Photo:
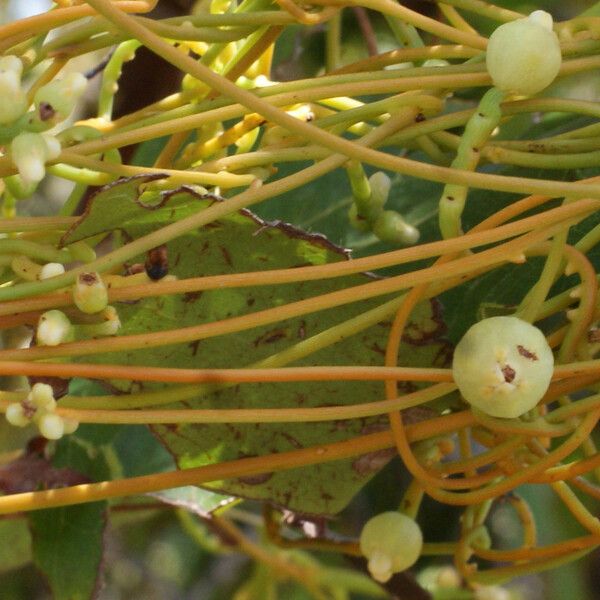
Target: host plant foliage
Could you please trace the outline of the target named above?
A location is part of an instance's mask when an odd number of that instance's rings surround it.
[[[600,458],[592,435],[600,414],[599,305],[597,295],[600,231],[600,105],[591,100],[600,63],[600,5],[578,15],[523,14],[479,0],[447,0],[427,5],[427,17],[393,0],[197,0],[186,16],[161,19],[144,16],[156,7],[151,0],[57,0],[48,12],[0,26],[0,232],[0,325],[3,331],[0,374],[20,376],[4,382],[0,405],[6,416],[0,483],[0,514],[29,520],[31,548],[22,558],[41,569],[55,598],[92,598],[100,587],[105,521],[138,505],[145,493],[174,508],[185,531],[212,551],[202,520],[258,563],[249,580],[239,584],[235,598],[270,598],[291,580],[312,598],[390,597],[507,598],[503,584],[520,575],[551,570],[600,546],[600,524],[589,504],[600,499]],[[122,70],[143,45],[183,73],[180,90],[117,119],[112,114]],[[538,541],[536,526],[556,526],[533,513],[518,487],[527,483],[551,490],[570,516],[572,527],[557,529],[558,542]],[[47,173],[74,183],[57,215],[28,217],[19,202],[40,193]],[[397,454],[385,473],[401,472],[405,486],[385,498],[383,513],[364,486]],[[443,538],[427,539],[436,511],[424,496],[462,512]],[[521,543],[508,544],[490,531],[496,509],[508,503]],[[455,565],[427,575],[427,556]],[[267,537],[258,543],[237,521],[254,524]],[[94,93],[93,114],[81,114],[82,98]],[[359,522],[348,517],[354,504],[364,507]],[[302,532],[289,524],[300,520],[313,525]],[[331,555],[363,557],[345,564]],[[403,570],[419,572],[420,588]],[[129,164],[123,148],[138,146]],[[77,72],[82,56],[91,69]]]

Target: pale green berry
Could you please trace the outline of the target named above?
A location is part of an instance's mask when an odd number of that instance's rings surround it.
[[[121,324],[117,310],[112,306],[107,306],[102,313],[103,322],[98,325],[102,326],[100,331],[101,335],[116,335],[121,326]]]
[[[21,403],[12,403],[7,406],[5,416],[7,421],[12,425],[18,427],[25,427],[31,423],[31,419],[27,415],[25,410]]]
[[[56,404],[52,387],[50,385],[42,383],[35,383],[32,387],[27,399],[30,404],[40,411],[48,412],[52,412],[56,409]]]
[[[84,241],[79,241],[72,244],[67,247],[73,260],[80,261],[85,263],[90,262],[96,259],[96,254],[95,250],[91,247]]]
[[[63,437],[64,433],[64,422],[61,416],[54,413],[47,413],[41,415],[37,420],[37,424],[40,434],[44,437],[50,440],[57,440]]]
[[[439,588],[456,588],[460,587],[462,582],[461,577],[459,573],[454,567],[448,566],[444,566],[439,569],[436,580]]]
[[[116,309],[112,306],[107,306],[99,315],[103,321],[94,323],[77,325],[77,330],[85,337],[95,337],[116,335],[121,326],[121,323]]]
[[[83,312],[89,314],[97,313],[105,309],[108,303],[108,294],[106,286],[98,272],[86,272],[79,275],[73,289],[73,297],[75,305]]]
[[[41,87],[35,94],[34,101],[41,119],[45,121],[49,121],[56,122],[61,121],[68,117],[77,102],[85,90],[87,85],[87,79],[80,73],[69,73],[64,78],[52,80],[47,84]]]
[[[60,263],[48,263],[43,265],[39,274],[39,279],[42,280],[48,279],[65,273],[65,267]]]
[[[400,214],[395,211],[388,210],[381,213],[373,225],[373,233],[382,241],[393,244],[400,245],[412,245],[416,244],[420,236],[419,230],[406,222]]]
[[[47,149],[45,141],[40,134],[27,132],[20,134],[14,138],[11,144],[11,157],[13,162],[17,168],[21,177],[26,184],[32,182],[36,183],[42,180],[45,174],[45,165]]]
[[[553,373],[553,353],[542,332],[534,326],[516,317],[499,316],[482,320],[471,327],[456,346],[452,367],[454,380],[465,400],[474,407],[489,415],[496,417],[515,418],[527,412],[536,406],[547,390]]]
[[[369,571],[375,580],[382,582],[388,581],[394,573],[406,570],[416,562],[421,554],[423,542],[421,530],[415,521],[402,513],[389,511],[379,514],[369,520],[364,526],[360,536],[360,551],[367,558]]]
[[[391,188],[392,183],[390,177],[385,173],[381,171],[378,171],[369,177],[369,183],[371,194],[369,201],[372,204],[381,208],[384,206],[387,201]]]
[[[0,124],[4,125],[14,121],[24,114],[27,109],[27,97],[21,86],[22,61],[15,56],[10,55],[0,58]]]
[[[20,134],[13,139],[10,146],[11,156],[13,162],[17,168],[22,179],[25,184],[36,183],[42,180],[45,174],[45,162],[49,159],[56,158],[60,152],[60,143],[52,135],[26,132]]]
[[[510,600],[511,596],[510,592],[506,589],[500,586],[482,586],[477,588],[474,592],[474,600]]]
[[[543,11],[535,11],[528,17],[503,24],[494,31],[489,40],[486,56],[487,69],[495,86],[502,91],[525,95],[530,95],[540,92],[553,82],[560,69],[562,57],[558,38],[552,30],[552,16]]]
[[[63,417],[63,426],[64,434],[67,435],[74,433],[79,427],[79,422],[73,419],[67,417]]]
[[[53,346],[73,340],[73,326],[65,314],[58,310],[51,310],[42,314],[38,323],[36,334],[36,338],[38,345]]]

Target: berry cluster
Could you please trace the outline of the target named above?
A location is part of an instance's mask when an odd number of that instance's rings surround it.
[[[6,410],[6,418],[9,423],[18,427],[25,427],[32,423],[36,424],[41,435],[46,438],[52,440],[60,439],[63,435],[72,433],[78,428],[78,422],[72,419],[62,417],[55,412],[57,404],[50,385],[42,383],[35,383],[26,399],[18,403],[11,403]]]
[[[55,158],[60,154],[61,144],[55,136],[47,132],[69,116],[86,87],[88,81],[81,73],[70,73],[59,79],[53,80],[40,87],[33,96],[33,107],[30,111],[29,102],[22,84],[23,64],[20,58],[11,55],[0,58],[0,125],[2,125],[2,141],[10,142],[10,157],[18,172],[18,176],[5,178],[7,186],[16,197],[29,196],[45,175],[45,163]]]
[[[79,338],[85,338],[115,335],[119,329],[121,324],[116,309],[108,304],[108,294],[106,285],[100,275],[95,272],[86,272],[80,274],[73,288],[73,300],[76,306],[83,314],[79,316],[80,323],[74,325],[64,312],[54,309],[43,313],[39,319],[36,334],[37,345],[52,346],[72,341]]]

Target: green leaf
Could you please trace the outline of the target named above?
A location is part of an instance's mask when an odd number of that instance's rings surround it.
[[[78,505],[55,509],[48,509],[32,512],[29,517],[32,535],[34,562],[46,578],[54,600],[87,600],[95,597],[103,552],[103,535],[105,524],[106,502],[98,502]]]
[[[29,513],[29,521],[31,530],[33,558],[34,562],[47,581],[54,600],[87,600],[95,597],[99,584],[99,579],[104,553],[104,531],[106,522],[107,502],[96,502],[58,508],[40,510]],[[109,470],[103,452],[73,435],[62,439],[58,444],[53,461],[54,467],[74,469],[93,480],[103,480],[109,476]]]
[[[81,219],[71,227],[63,237],[62,244],[70,244],[103,233],[108,233],[125,227],[138,219],[143,222],[147,221],[151,223],[164,223],[190,214],[190,205],[196,210],[201,208],[193,197],[180,194],[174,199],[168,194],[142,193],[144,184],[160,178],[160,175],[142,175],[119,180],[104,187],[90,199]]]
[[[321,236],[311,235],[284,224],[266,224],[247,211],[241,211],[168,243],[169,270],[179,278],[294,267],[346,260],[346,255]],[[182,469],[343,440],[388,426],[386,416],[375,418],[304,424],[227,424],[159,426],[153,428]],[[379,305],[381,298],[350,304],[229,335],[169,346],[86,357],[85,361],[184,367],[243,367],[264,359]],[[368,282],[365,274],[347,277],[274,286],[217,289],[174,296],[163,296],[117,305],[122,327],[120,335],[153,332],[234,317]],[[370,456],[281,472],[212,483],[208,487],[222,493],[274,502],[297,511],[316,514],[336,514],[389,459],[389,455]],[[193,408],[305,407],[355,404],[384,398],[383,382],[310,382],[282,384],[265,383],[216,388],[198,387],[198,396],[178,406]],[[78,240],[84,230],[90,236],[112,227],[134,239],[171,221],[174,209],[178,217],[201,209],[218,200],[199,196],[186,189],[164,195],[151,210],[139,204],[135,197],[120,202],[118,210],[106,211],[107,195],[115,192],[116,185],[95,197],[82,220],[71,232]],[[300,365],[382,365],[389,324],[379,324],[345,339],[343,343],[323,348],[294,363]],[[425,303],[418,308],[402,351],[403,364],[427,366],[446,362],[448,345],[437,339],[444,328],[435,304]],[[114,382],[125,392],[164,389],[164,384]]]
[[[0,573],[21,567],[27,564],[31,561],[31,536],[26,519],[17,517],[13,519],[4,519],[0,521]]]

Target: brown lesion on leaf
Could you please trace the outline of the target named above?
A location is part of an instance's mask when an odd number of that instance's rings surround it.
[[[443,306],[437,299],[433,298],[429,300],[430,314],[426,316],[415,316],[416,320],[411,320],[406,326],[402,338],[403,342],[418,346],[425,345],[434,341],[439,341],[438,339],[446,333],[447,327],[443,318]]]
[[[382,468],[395,456],[396,452],[394,449],[384,449],[360,456],[352,462],[352,470],[358,475],[362,477],[370,475],[377,472]]]
[[[193,303],[197,301],[202,296],[203,292],[203,291],[199,290],[201,291],[188,292],[184,293],[182,298],[184,303]]]
[[[188,346],[191,350],[192,354],[192,356],[196,356],[196,354],[197,354],[200,342],[200,340],[196,340],[188,344]]]
[[[297,334],[298,339],[302,340],[306,338],[306,321],[302,319],[298,327]]]
[[[256,338],[253,342],[254,347],[258,347],[259,345],[275,343],[276,342],[287,337],[288,333],[286,329],[280,328],[276,328],[278,329],[271,330]]]
[[[533,361],[537,361],[538,360],[538,356],[533,352],[527,349],[523,346],[521,345],[517,345],[517,349],[519,354],[524,357],[528,359]]]
[[[223,257],[228,266],[231,267],[233,266],[231,255],[226,247],[222,246],[219,246],[220,250]]]
[[[369,348],[373,351],[384,356],[385,356],[386,353],[384,348],[380,346],[377,342],[374,342]]]

